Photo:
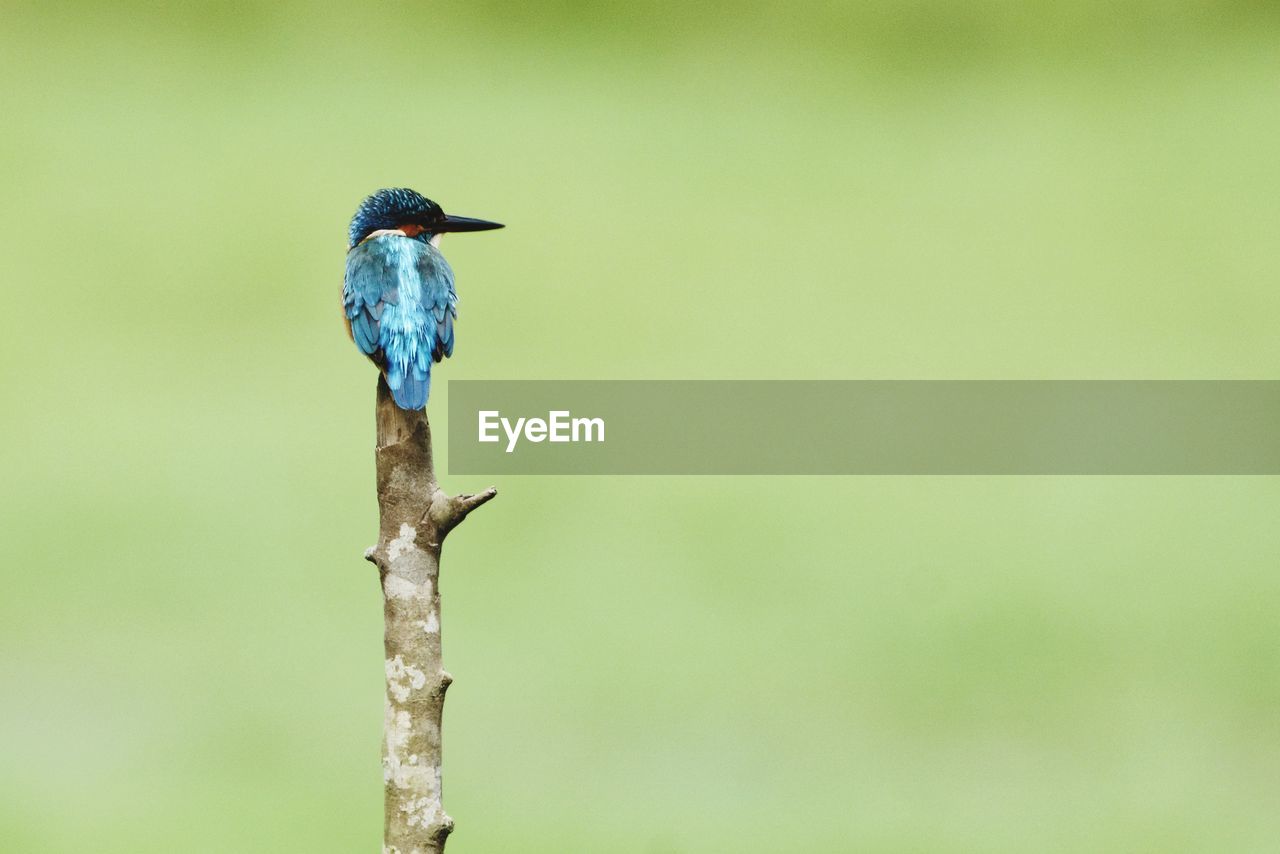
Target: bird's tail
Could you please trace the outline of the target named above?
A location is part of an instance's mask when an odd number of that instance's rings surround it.
[[[431,378],[429,369],[422,378],[415,377],[416,372],[412,368],[404,374],[397,376],[393,373],[388,373],[387,380],[394,400],[401,409],[415,411],[424,409],[428,402]]]

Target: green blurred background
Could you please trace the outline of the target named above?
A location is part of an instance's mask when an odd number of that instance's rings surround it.
[[[458,350],[440,378],[1276,378],[1280,354],[1276,243],[1280,189],[1280,16],[1271,2],[1131,2],[605,3],[410,3],[327,6],[240,2],[0,5],[0,223],[7,304],[0,425],[0,848],[6,852],[376,852],[381,833],[382,618],[375,572],[360,556],[377,534],[371,459],[374,377],[338,321],[345,225],[359,199],[380,186],[412,185],[456,212],[506,221],[506,231],[445,240],[462,295]],[[1280,486],[1274,478],[511,478],[499,498],[451,538],[444,561],[446,663],[456,678],[446,712],[446,806],[459,825],[450,852],[1267,852],[1280,840]],[[486,486],[485,479],[450,477],[453,492]]]

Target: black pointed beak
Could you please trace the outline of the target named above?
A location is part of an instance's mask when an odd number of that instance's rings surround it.
[[[486,220],[460,216],[446,215],[444,221],[429,228],[429,230],[435,233],[466,232],[481,231],[503,228],[503,224]]]

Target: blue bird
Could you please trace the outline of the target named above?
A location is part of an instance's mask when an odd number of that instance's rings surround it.
[[[453,271],[437,247],[444,233],[488,230],[504,227],[497,222],[447,215],[437,203],[408,188],[381,189],[361,202],[349,226],[349,243],[343,292],[344,313],[350,335],[360,350],[382,370],[397,406],[406,410],[422,410],[428,402],[432,364],[453,354],[457,299]]]

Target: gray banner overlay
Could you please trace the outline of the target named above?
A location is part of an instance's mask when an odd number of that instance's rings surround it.
[[[450,474],[836,474],[1112,474],[1280,474],[1280,381],[450,381],[448,467]]]

